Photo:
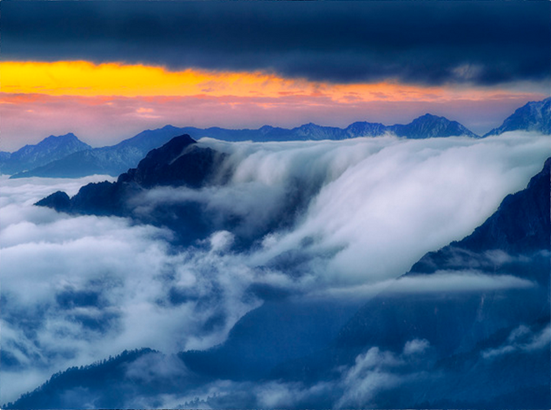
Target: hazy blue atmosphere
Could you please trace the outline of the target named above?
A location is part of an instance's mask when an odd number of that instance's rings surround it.
[[[550,220],[551,114],[551,2],[445,2],[367,1],[355,2],[19,1],[1,1],[0,180],[0,407],[14,409],[149,409],[153,408],[248,409],[551,409],[551,224]]]

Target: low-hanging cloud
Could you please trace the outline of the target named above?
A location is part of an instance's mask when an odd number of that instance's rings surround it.
[[[174,233],[167,228],[136,224],[125,218],[67,215],[31,205],[36,201],[61,188],[73,195],[80,186],[99,177],[78,180],[2,179],[0,250],[2,261],[2,349],[8,364],[2,367],[2,402],[13,400],[54,373],[74,365],[85,365],[128,349],[149,347],[168,354],[190,349],[205,349],[223,342],[238,319],[264,302],[262,294],[251,290],[260,285],[303,297],[333,297],[340,292],[382,286],[407,271],[423,254],[466,236],[496,210],[503,197],[525,187],[530,177],[539,171],[550,150],[547,137],[515,133],[485,139],[453,138],[412,141],[393,137],[367,138],[338,142],[236,143],[202,140],[198,143],[229,154],[217,184],[197,190],[182,188],[158,188],[145,193],[133,203],[135,215],[144,214],[162,204],[199,203],[205,212],[219,219],[221,228],[187,248],[173,246]],[[439,274],[418,283],[409,278],[408,286],[440,289],[463,284],[465,290],[531,286],[530,282],[511,277],[488,277],[471,273],[460,275]],[[277,403],[276,396],[283,397],[277,386],[265,386],[265,403]],[[413,342],[405,349],[413,355],[425,351],[424,341]],[[242,235],[253,239],[253,245],[242,249],[237,246]],[[320,386],[308,393],[321,395],[332,386]],[[295,387],[295,397],[300,401],[302,388]],[[391,375],[383,384],[392,385]]]
[[[496,290],[515,289],[524,289],[538,286],[528,280],[509,275],[487,275],[474,271],[438,271],[428,276],[409,276],[401,278],[392,283],[391,291],[401,293],[417,293],[466,292]]]
[[[455,239],[461,239],[493,213],[504,195],[524,188],[530,176],[538,171],[548,153],[546,138],[529,137],[523,141],[511,135],[480,141],[463,138],[432,139],[421,141],[401,140],[392,137],[335,142],[274,144],[231,144],[203,142],[216,149],[230,148],[237,151],[230,156],[238,158],[232,182],[226,189],[237,189],[252,181],[279,189],[280,193],[288,195],[288,187],[299,181],[298,186],[314,187],[312,199],[291,230],[272,233],[264,243],[265,247],[250,258],[259,265],[265,264],[275,257],[300,247],[315,255],[331,254],[323,276],[345,284],[360,284],[395,277],[407,271],[412,263],[428,251],[440,248]],[[252,214],[263,205],[263,195],[246,199]]]
[[[373,407],[378,395],[394,388],[402,383],[419,382],[430,377],[427,371],[432,366],[430,342],[423,339],[413,339],[405,343],[402,353],[396,353],[383,350],[378,347],[373,347],[358,355],[352,364],[333,369],[335,376],[332,380],[323,380],[312,383],[294,382],[280,380],[262,381],[254,383],[246,382],[224,381],[220,380],[208,383],[199,390],[191,389],[184,395],[166,395],[163,406],[183,408],[215,408],[236,407],[275,408],[354,408]],[[189,400],[192,396],[196,400]]]

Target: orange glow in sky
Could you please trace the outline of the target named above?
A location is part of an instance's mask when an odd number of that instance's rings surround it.
[[[96,64],[84,61],[61,62],[0,62],[0,115],[2,119],[2,136],[0,150],[15,150],[27,143],[36,143],[46,136],[73,132],[86,141],[98,146],[119,142],[123,137],[130,137],[145,129],[153,129],[169,124],[181,126],[240,128],[255,128],[266,124],[292,128],[308,122],[344,127],[355,121],[380,122],[386,124],[407,123],[418,116],[428,112],[461,122],[473,131],[483,133],[498,125],[515,109],[529,101],[545,98],[543,94],[519,90],[475,87],[430,87],[394,82],[339,84],[284,77],[268,72],[230,72],[189,69],[182,71],[170,71],[162,67],[114,63]]]
[[[334,102],[347,104],[359,102],[380,101],[448,101],[459,98],[477,100],[495,97],[496,90],[466,89],[443,87],[425,87],[387,82],[365,84],[335,84],[309,81],[304,79],[290,79],[263,72],[222,72],[199,70],[169,71],[161,67],[138,65],[125,65],[117,63],[95,64],[84,61],[63,61],[50,63],[40,62],[0,62],[1,91],[5,93],[20,94],[43,94],[55,96],[119,96],[128,97],[169,96],[196,96],[219,97],[227,96],[242,97],[275,98],[293,96],[304,96],[328,98]]]

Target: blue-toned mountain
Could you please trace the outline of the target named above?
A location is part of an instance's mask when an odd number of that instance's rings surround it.
[[[501,126],[490,131],[484,137],[493,135],[497,135],[511,131],[532,131],[539,132],[543,134],[551,134],[551,97],[540,101],[534,102],[530,102],[519,108],[510,116],[506,119]]]
[[[468,137],[478,138],[478,136],[456,121],[451,121],[443,117],[436,116],[428,113],[412,121],[410,124],[404,125],[399,124],[388,127],[388,130],[400,137],[413,138],[411,139],[428,138],[459,136],[470,136]]]
[[[174,137],[182,134],[181,129],[169,125],[160,129],[144,131],[131,138],[112,146],[91,149],[55,158],[43,165],[30,170],[13,175],[12,178],[21,178],[34,176],[58,178],[76,178],[95,174],[116,176],[130,168],[136,167],[139,162],[151,149],[159,147]]]
[[[375,137],[393,133],[404,138],[425,138],[457,136],[479,137],[457,122],[426,114],[409,124],[388,126],[379,123],[359,122],[354,123],[345,128],[322,126],[311,123],[288,129],[266,125],[258,129],[227,129],[216,127],[202,129],[194,127],[186,127],[180,128],[169,125],[155,130],[146,130],[133,137],[113,146],[97,148],[84,152],[75,153],[64,158],[58,159],[34,169],[16,174],[13,178],[37,176],[44,177],[80,177],[96,174],[105,174],[116,176],[130,168],[135,168],[140,160],[152,149],[159,147],[177,135],[188,134],[197,140],[206,137],[227,141],[253,141],[257,142],[323,140],[341,140],[362,137]]]
[[[140,162],[136,168],[132,168],[119,176],[116,182],[91,183],[81,188],[76,196],[71,198],[63,192],[57,192],[39,201],[35,205],[50,207],[59,211],[77,214],[113,215],[133,218],[142,223],[147,223],[159,226],[169,226],[177,235],[180,243],[188,243],[205,238],[215,231],[236,228],[237,243],[248,244],[264,235],[277,226],[289,223],[295,215],[297,208],[305,204],[309,190],[316,189],[318,184],[312,181],[308,181],[309,186],[299,188],[295,186],[289,188],[290,192],[285,198],[285,203],[278,211],[277,215],[271,215],[266,224],[256,224],[253,230],[248,228],[238,229],[241,224],[246,224],[243,217],[239,217],[231,213],[222,215],[207,207],[198,199],[191,198],[180,202],[155,203],[147,214],[140,211],[140,195],[145,194],[153,188],[170,188],[179,187],[193,189],[220,187],[226,182],[228,176],[226,171],[231,172],[231,164],[223,163],[227,155],[197,143],[188,134],[173,138],[161,147],[150,151]]]
[[[80,141],[73,133],[69,133],[61,136],[49,136],[36,145],[27,145],[16,151],[10,154],[3,152],[0,158],[0,172],[6,174],[13,174],[36,168],[44,165],[48,163],[65,157],[74,153],[86,151],[92,149],[89,145]]]

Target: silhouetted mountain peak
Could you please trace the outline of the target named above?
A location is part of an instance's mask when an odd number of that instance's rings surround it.
[[[161,147],[150,151],[145,158],[140,161],[137,168],[129,170],[126,174],[122,174],[119,178],[119,182],[128,182],[132,181],[145,188],[161,185],[184,185],[197,187],[203,184],[207,176],[212,170],[215,154],[213,150],[209,148],[195,147],[196,141],[186,134],[181,136],[175,137]]]
[[[57,136],[51,135],[41,141],[35,145],[25,145],[22,149],[16,152],[25,151],[41,149],[48,149],[60,147],[64,145],[69,145],[69,144],[81,146],[85,149],[90,149],[91,147],[81,141],[72,133],[66,133],[68,134]]]
[[[205,184],[215,168],[215,164],[224,157],[224,154],[218,153],[209,148],[198,147],[195,140],[186,134],[172,139],[161,147],[150,151],[140,162],[136,168],[131,168],[125,173],[121,174],[115,183],[105,182],[88,184],[80,189],[78,194],[68,201],[66,194],[58,192],[36,203],[36,205],[50,207],[60,211],[88,214],[107,215],[125,215],[124,201],[136,190],[147,189],[157,186],[187,186],[196,188]]]
[[[50,142],[57,141],[65,141],[78,140],[78,138],[72,133],[66,133],[68,134],[57,136],[51,135],[40,142],[38,145],[52,143]]]
[[[259,132],[263,135],[269,134],[275,130],[281,130],[281,128],[275,127],[268,125],[263,125],[259,130]]]
[[[192,144],[197,143],[189,135],[186,134],[172,138],[169,142],[168,142],[159,148],[151,150],[146,156],[139,164],[138,167],[144,167],[146,162],[167,163],[172,161],[182,154],[183,149]]]
[[[174,130],[178,129],[178,128],[170,124],[168,124],[166,125],[160,129],[164,130]]]
[[[310,123],[304,124],[298,127],[297,128],[297,129],[306,133],[310,133],[316,130],[318,130],[323,127],[318,125],[311,122]]]
[[[425,115],[420,116],[413,120],[413,122],[419,121],[432,120],[441,120],[450,121],[445,118],[446,117],[438,116],[428,113],[423,114]]]

